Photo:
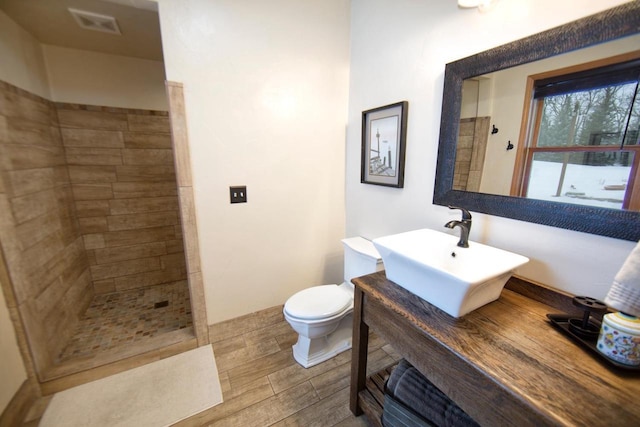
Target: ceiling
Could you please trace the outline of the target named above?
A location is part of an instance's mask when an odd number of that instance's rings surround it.
[[[156,2],[145,0],[0,0],[0,9],[18,24],[43,44],[159,61],[163,61],[159,22]],[[111,16],[115,18],[120,29],[121,35],[83,29],[76,22],[67,8],[72,8],[103,15]]]

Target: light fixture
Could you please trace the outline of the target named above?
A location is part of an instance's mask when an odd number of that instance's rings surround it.
[[[493,1],[494,0],[458,0],[458,7],[466,9],[471,8],[478,8],[479,10],[483,10],[489,8]]]

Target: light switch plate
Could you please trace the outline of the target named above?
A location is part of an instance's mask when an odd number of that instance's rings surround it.
[[[246,186],[231,186],[230,189],[230,203],[246,203],[247,199]]]

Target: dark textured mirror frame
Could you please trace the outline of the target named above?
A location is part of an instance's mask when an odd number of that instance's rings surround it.
[[[529,37],[447,64],[445,70],[443,100],[438,154],[433,202],[439,205],[454,205],[478,212],[556,227],[632,241],[640,241],[640,212],[618,210],[530,199],[453,190],[453,184],[457,137],[459,128],[462,88],[463,80],[469,78],[556,55],[640,32],[640,1],[634,1]]]

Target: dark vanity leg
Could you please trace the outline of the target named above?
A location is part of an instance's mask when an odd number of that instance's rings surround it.
[[[368,342],[368,333],[369,327],[363,321],[362,314],[364,294],[356,285],[354,293],[354,309],[353,326],[352,349],[351,375],[350,392],[350,410],[356,416],[362,415],[362,410],[358,404],[358,396],[359,392],[365,389],[367,360]]]

